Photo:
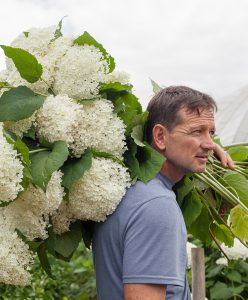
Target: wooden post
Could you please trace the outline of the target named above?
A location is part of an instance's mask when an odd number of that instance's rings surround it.
[[[205,268],[204,253],[204,249],[202,248],[192,248],[191,250],[192,264],[192,296],[193,300],[205,300]]]

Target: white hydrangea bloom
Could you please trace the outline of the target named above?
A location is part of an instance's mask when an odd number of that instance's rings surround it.
[[[122,84],[127,85],[125,84],[130,84],[130,75],[127,73],[123,71],[114,71],[106,75],[105,79],[105,83],[109,83],[120,82]]]
[[[229,259],[234,260],[242,259],[245,260],[248,258],[248,248],[243,245],[236,237],[234,240],[234,245],[231,247],[225,246],[227,245],[222,244],[222,246],[221,246],[224,252],[225,252]]]
[[[61,140],[66,141],[68,145],[73,142],[72,132],[75,130],[76,122],[79,117],[81,106],[73,101],[72,99],[65,95],[59,95],[55,97],[51,95],[52,96],[47,97],[44,104],[42,108],[40,108],[37,114],[36,123],[37,134],[39,138],[43,138],[50,142]]]
[[[77,219],[85,220],[104,221],[107,215],[111,214],[116,208],[125,193],[126,188],[129,186],[130,178],[126,168],[111,160],[103,158],[93,158],[92,163],[92,167],[88,170],[85,173],[78,181],[74,183],[69,192],[69,202],[70,210]]]
[[[187,268],[188,268],[190,269],[192,265],[192,259],[191,250],[192,248],[196,248],[197,246],[192,243],[188,242],[187,243],[186,247],[187,249]]]
[[[13,121],[8,121],[4,122],[4,128],[11,131],[21,138],[22,138],[24,133],[28,132],[28,131],[32,126],[35,121],[36,117],[36,111],[31,117],[21,120],[15,122]]]
[[[75,45],[70,47],[66,53],[57,63],[57,70],[55,74],[55,81],[53,89],[56,94],[66,94],[72,98],[84,99],[88,99],[92,98],[98,94],[98,88],[99,82],[103,81],[108,68],[106,60],[102,60],[102,53],[98,49],[93,46],[85,45],[83,46]]]
[[[31,28],[27,30],[26,29],[27,34],[23,33],[22,33],[16,38],[12,41],[11,46],[14,47],[23,49],[29,52],[34,55],[43,56],[47,54],[50,42],[54,39],[54,35],[56,28],[56,26],[49,26],[51,27],[37,28]]]
[[[54,214],[60,205],[63,199],[64,192],[61,184],[62,178],[62,174],[59,170],[53,173],[53,174],[47,186],[47,189],[45,193],[40,187],[35,187],[31,184],[25,192],[20,195],[17,199],[6,207],[5,208],[4,214],[10,225],[12,229],[18,228],[25,236],[31,240],[38,238],[44,239],[47,238],[47,228],[49,221],[48,216]]]
[[[71,211],[69,206],[67,202],[63,201],[62,202],[57,211],[52,217],[53,231],[57,234],[61,234],[65,232],[69,231],[70,224],[76,220]]]
[[[216,264],[219,265],[223,265],[227,266],[228,265],[228,261],[226,257],[220,257],[220,258],[216,260]]]
[[[0,202],[9,201],[14,200],[17,196],[19,192],[23,190],[21,183],[23,176],[23,166],[21,162],[17,156],[17,151],[13,149],[13,146],[8,143],[3,135],[3,125],[4,124],[0,123],[0,150],[1,148],[0,155]]]
[[[81,113],[78,124],[75,128],[73,135],[74,142],[69,146],[73,154],[79,158],[88,146],[102,152],[108,152],[121,158],[123,154],[126,149],[125,140],[125,126],[121,119],[117,115],[113,113],[113,106],[112,102],[104,99],[96,100],[89,104],[84,104]]]
[[[30,284],[31,279],[31,275],[28,271],[33,260],[33,255],[29,250],[27,245],[20,239],[15,231],[11,230],[3,217],[1,208],[0,215],[0,224],[1,228],[0,233],[0,283],[18,285],[24,286]]]

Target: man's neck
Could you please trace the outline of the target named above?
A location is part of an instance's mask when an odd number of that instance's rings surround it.
[[[166,160],[163,165],[160,172],[162,174],[166,176],[174,183],[178,182],[182,179],[185,174],[183,174],[173,166]]]

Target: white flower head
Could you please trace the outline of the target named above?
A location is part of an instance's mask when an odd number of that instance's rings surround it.
[[[36,123],[37,134],[39,138],[43,138],[50,142],[54,142],[60,140],[66,141],[68,145],[73,142],[73,138],[72,134],[76,125],[76,122],[79,117],[81,106],[73,101],[72,99],[65,95],[59,95],[55,97],[51,95],[52,96],[47,97],[44,104],[42,108],[40,108],[37,114]]]
[[[107,73],[108,68],[107,61],[103,59],[102,54],[98,49],[93,46],[85,45],[84,46],[74,45],[68,49],[64,56],[63,55],[59,61],[58,59],[56,66],[57,70],[55,74],[55,81],[53,89],[58,94],[67,94],[70,98],[85,99],[89,99],[95,97],[99,91],[98,87],[100,82],[104,80],[105,73]]]
[[[63,201],[62,202],[57,211],[52,217],[53,231],[57,234],[61,234],[65,232],[69,231],[70,224],[74,222],[76,220],[72,213],[70,209],[70,207],[67,202]]]
[[[223,257],[220,257],[220,258],[216,260],[216,264],[218,265],[222,265],[227,266],[228,265],[228,261],[227,258]]]
[[[78,125],[74,128],[73,135],[73,143],[69,146],[73,154],[77,157],[81,156],[87,147],[91,147],[98,151],[107,152],[121,158],[123,154],[126,149],[125,138],[125,126],[121,119],[117,115],[113,113],[113,105],[111,101],[102,99],[91,102],[91,104],[84,104],[80,114]]]
[[[37,55],[41,57],[47,54],[49,45],[54,38],[54,34],[56,29],[56,26],[49,26],[51,27],[37,28],[33,28],[29,29],[22,33],[16,38],[12,41],[11,46],[16,48],[20,48],[25,50],[29,52],[34,55]]]
[[[61,171],[57,171],[53,173],[48,185],[45,193],[41,188],[37,187],[37,188],[30,184],[27,190],[22,194],[13,202],[6,207],[5,206],[4,214],[13,231],[16,228],[20,230],[28,239],[32,240],[36,238],[40,238],[43,239],[47,238],[47,227],[49,223],[49,217],[55,213],[63,199],[63,189],[61,185],[62,175]]]
[[[4,124],[0,123],[0,150],[1,148],[0,155],[0,201],[9,201],[14,200],[17,196],[19,192],[23,190],[21,184],[23,176],[23,166],[20,160],[17,156],[17,151],[13,149],[13,146],[8,143],[3,135],[3,125]]]
[[[30,284],[31,279],[31,275],[29,272],[30,266],[33,261],[33,256],[27,245],[20,239],[15,231],[10,230],[6,224],[3,224],[2,217],[0,213],[0,222],[1,226],[0,237],[0,283],[18,285],[24,286]]]
[[[129,84],[130,84],[130,75],[127,73],[123,71],[114,71],[106,75],[105,79],[105,83],[111,83],[118,82],[124,85]]]
[[[229,259],[234,260],[242,259],[245,260],[248,258],[248,248],[243,245],[236,237],[234,240],[234,245],[231,247],[229,247],[223,244],[222,246],[221,246],[223,250],[228,257]]]
[[[92,167],[88,170],[85,173],[71,188],[69,194],[69,205],[71,213],[78,219],[85,220],[104,221],[107,215],[111,214],[116,208],[125,193],[126,189],[130,184],[130,178],[126,168],[111,160],[103,158],[93,158],[92,163]]]

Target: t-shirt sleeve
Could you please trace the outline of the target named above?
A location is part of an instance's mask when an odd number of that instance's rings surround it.
[[[123,283],[140,283],[163,284],[184,286],[185,277],[186,252],[184,247],[185,241],[185,232],[183,232],[182,217],[180,210],[174,199],[167,199],[160,197],[151,200],[145,203],[137,209],[127,225],[123,238],[124,247],[123,260]]]

